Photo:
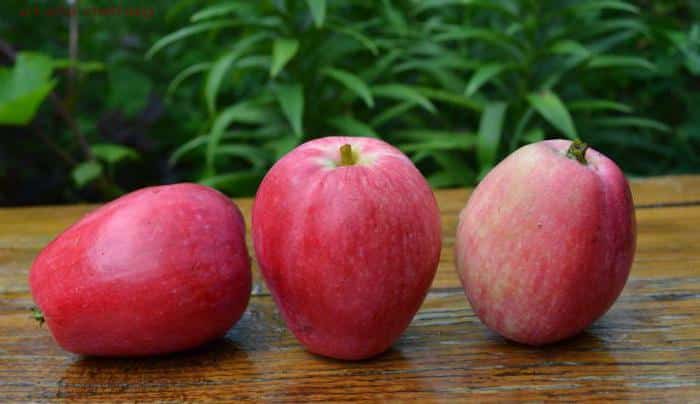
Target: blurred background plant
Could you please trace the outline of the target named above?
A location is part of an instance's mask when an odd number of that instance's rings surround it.
[[[685,1],[549,0],[326,0],[226,1],[88,1],[71,2],[10,0],[0,5],[0,99],[0,204],[56,203],[105,200],[144,185],[195,180],[236,196],[252,195],[266,170],[289,149],[310,138],[339,134],[382,137],[409,154],[434,187],[471,186],[507,153],[524,144],[551,137],[579,137],[618,161],[629,175],[638,176],[700,171],[700,5]],[[105,10],[94,16],[91,9]]]

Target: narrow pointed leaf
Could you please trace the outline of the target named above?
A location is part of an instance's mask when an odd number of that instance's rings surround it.
[[[324,24],[326,13],[326,0],[306,0],[311,12],[316,28],[322,28]]]
[[[382,85],[373,86],[372,91],[376,96],[390,98],[402,101],[411,101],[419,105],[431,113],[435,113],[436,109],[430,100],[419,92],[419,91],[409,86],[401,84],[386,84]]]
[[[284,114],[291,126],[295,135],[302,138],[303,124],[302,122],[303,118],[304,103],[303,88],[298,83],[293,85],[279,85],[276,90],[277,99]]]
[[[333,79],[342,84],[347,88],[362,98],[367,106],[371,108],[374,106],[374,100],[371,91],[365,82],[354,74],[343,70],[330,68],[323,69],[323,74]]]
[[[340,116],[329,119],[328,123],[335,128],[340,131],[342,135],[351,136],[358,136],[379,138],[379,137],[372,127],[349,116]]]
[[[165,47],[184,38],[200,33],[221,28],[236,26],[242,24],[236,20],[221,20],[219,21],[210,21],[194,24],[186,27],[167,35],[155,42],[153,46],[148,51],[146,54],[146,59],[149,59],[159,51]]]
[[[277,76],[287,63],[294,57],[297,52],[299,47],[299,43],[296,39],[282,38],[278,38],[273,42],[272,60],[270,68],[270,75],[273,77]]]
[[[487,64],[480,68],[475,71],[467,85],[465,91],[465,95],[469,96],[473,95],[477,91],[486,83],[493,78],[497,76],[507,68],[508,66],[504,64]]]
[[[500,102],[493,102],[486,105],[482,114],[479,130],[478,141],[477,155],[479,162],[480,168],[491,167],[494,163],[498,153],[507,104]]]
[[[531,93],[527,98],[533,108],[546,120],[570,139],[577,139],[578,135],[570,115],[567,109],[558,96],[554,93],[550,91],[543,91],[545,92]]]

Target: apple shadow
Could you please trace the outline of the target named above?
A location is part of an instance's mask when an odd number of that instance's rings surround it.
[[[113,358],[82,356],[75,356],[76,360],[66,367],[59,381],[53,398],[66,399],[112,399],[124,394],[129,399],[141,396],[146,397],[150,394],[158,394],[165,391],[174,392],[183,387],[213,384],[210,374],[221,366],[222,361],[236,363],[236,368],[248,372],[254,367],[247,352],[240,348],[239,344],[227,338],[221,338],[192,349],[180,352],[155,356],[128,358]],[[183,398],[176,395],[172,398],[177,400]]]

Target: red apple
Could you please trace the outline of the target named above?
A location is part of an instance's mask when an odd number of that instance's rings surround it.
[[[491,329],[507,338],[524,344],[539,345],[555,342],[577,334],[605,313],[618,297],[627,280],[634,254],[636,237],[634,209],[628,182],[613,161],[582,143],[562,140],[551,140],[529,145],[517,150],[492,170],[477,187],[460,215],[456,241],[456,254],[457,269],[468,299],[477,316]]]
[[[364,359],[386,351],[407,327],[423,300],[436,272],[441,246],[440,218],[435,199],[426,181],[408,158],[395,148],[380,140],[354,137],[328,137],[304,143],[276,163],[265,177],[257,193],[253,209],[252,228],[256,255],[265,280],[288,327],[311,352],[341,359]]]
[[[213,189],[194,184],[176,184],[142,189],[122,197],[92,212],[62,233],[39,254],[31,268],[30,283],[32,293],[56,341],[66,350],[80,354],[104,356],[135,356],[167,353],[191,348],[221,336],[240,318],[248,303],[251,286],[250,262],[245,243],[245,228],[241,213],[229,199]]]

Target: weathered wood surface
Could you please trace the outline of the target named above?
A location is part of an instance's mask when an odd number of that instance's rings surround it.
[[[632,274],[623,295],[610,312],[580,336],[553,346],[537,349],[509,343],[484,328],[470,310],[454,270],[452,254],[457,213],[468,199],[467,190],[445,190],[436,193],[443,214],[444,248],[438,274],[428,297],[407,331],[390,351],[372,360],[354,363],[329,360],[305,352],[283,325],[272,302],[256,273],[256,292],[243,319],[221,340],[191,352],[155,358],[133,360],[84,358],[63,352],[51,339],[47,329],[30,320],[28,309],[32,304],[26,279],[31,261],[48,240],[93,207],[85,206],[0,209],[0,402],[66,400],[237,400],[248,399],[260,401],[398,400],[444,401],[463,400],[659,400],[663,402],[700,402],[700,177],[685,176],[632,181],[638,222],[638,248]],[[249,218],[251,199],[237,201]]]

